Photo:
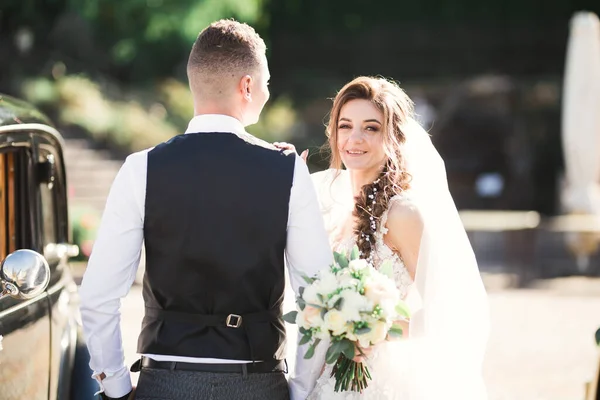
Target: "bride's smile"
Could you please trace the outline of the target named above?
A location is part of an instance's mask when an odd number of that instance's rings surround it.
[[[341,109],[339,118],[337,122],[338,150],[343,163],[349,171],[360,171],[360,175],[364,175],[367,182],[377,176],[386,159],[383,142],[382,127],[383,113],[375,107],[372,102],[362,99],[356,99],[347,102]]]

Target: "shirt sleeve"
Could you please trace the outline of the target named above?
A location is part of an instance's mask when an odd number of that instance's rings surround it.
[[[311,277],[320,270],[326,268],[333,262],[333,258],[315,190],[307,166],[301,158],[296,155],[293,184],[291,189],[287,237],[286,258],[290,283],[297,296],[299,287],[305,284],[302,275]],[[310,344],[298,345],[296,355],[294,374],[289,380],[291,400],[305,399],[313,388],[324,364],[328,343],[322,342],[317,347],[314,356],[307,360],[303,357]]]
[[[143,238],[144,205],[146,182],[147,152],[141,152],[129,156],[118,173],[111,187],[96,240],[80,288],[80,307],[84,333],[91,359],[90,366],[94,373],[92,377],[98,380],[100,384],[100,392],[104,391],[107,396],[119,398],[127,394],[132,388],[131,380],[128,369],[125,365],[120,325],[120,311],[121,299],[127,295],[133,283],[140,260]],[[100,382],[98,377],[102,373],[107,376]]]

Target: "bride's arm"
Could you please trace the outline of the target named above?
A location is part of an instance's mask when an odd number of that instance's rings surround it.
[[[423,220],[419,211],[415,205],[408,200],[404,200],[394,202],[389,210],[387,222],[387,227],[388,231],[385,237],[386,244],[395,251],[399,255],[413,280],[415,279],[420,247],[421,239],[423,232]]]
[[[388,231],[385,238],[387,244],[399,255],[408,271],[413,281],[415,280],[421,240],[423,232],[423,219],[418,209],[408,200],[401,200],[393,203],[388,214],[387,225]],[[396,321],[403,329],[403,338],[409,337],[409,320]]]

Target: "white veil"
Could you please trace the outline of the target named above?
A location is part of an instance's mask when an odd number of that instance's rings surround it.
[[[402,374],[401,385],[402,398],[425,400],[448,398],[482,400],[487,398],[482,376],[482,364],[489,333],[489,311],[487,297],[472,248],[449,190],[444,163],[427,133],[416,121],[412,120],[402,129],[406,136],[403,154],[407,170],[412,176],[410,197],[422,214],[424,225],[415,280],[407,299],[412,312],[409,340],[400,341],[396,347],[399,351],[390,352],[390,364],[394,370],[394,357],[403,357],[397,364],[404,364],[396,370],[386,371],[386,379],[393,380],[395,375]],[[351,206],[348,201],[352,199],[349,177],[344,171],[327,170],[313,175],[327,228],[332,228],[341,212]],[[333,174],[338,177],[332,183]]]
[[[414,286],[408,298],[413,312],[410,327],[410,373],[415,386],[411,391],[411,398],[425,399],[453,398],[482,400],[487,397],[482,377],[482,365],[489,332],[489,306],[475,256],[449,190],[444,163],[431,141],[429,136],[417,122],[411,120],[403,131],[407,137],[403,154],[408,172],[412,175],[411,198],[421,212],[424,223]]]

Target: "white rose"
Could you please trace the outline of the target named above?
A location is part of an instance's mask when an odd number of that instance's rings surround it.
[[[358,271],[364,269],[368,267],[368,264],[366,260],[362,259],[357,259],[349,262],[349,269],[352,271]]]
[[[303,311],[299,310],[296,316],[296,320],[295,321],[298,326],[306,329],[310,328]]]
[[[384,300],[379,303],[382,312],[380,316],[381,316],[381,318],[389,319],[395,317],[397,314],[395,308],[397,304],[397,301],[388,300]]]
[[[324,295],[325,297],[335,291],[339,286],[338,280],[335,275],[328,270],[323,270],[319,275],[319,281],[317,285],[318,287],[318,292]]]
[[[321,317],[321,313],[320,309],[308,305],[301,311],[299,311],[296,319],[296,323],[300,326],[304,327],[306,329],[313,327],[319,327],[323,325],[323,321]]]
[[[343,299],[342,307],[340,311],[343,313],[344,317],[347,321],[360,321],[361,319],[360,312],[369,310],[369,304],[367,299],[363,296],[356,292],[352,290],[345,290],[340,294]]]
[[[369,326],[371,329],[370,331],[365,333],[356,335],[357,341],[361,347],[366,348],[379,343],[386,339],[387,331],[387,326],[385,323],[378,321],[379,322],[370,323]]]
[[[314,284],[307,286],[304,290],[302,297],[305,301],[307,303],[313,304],[316,305],[321,305],[321,303],[318,297],[319,290],[318,285]]]
[[[339,311],[334,309],[328,311],[323,318],[324,322],[324,326],[327,330],[331,331],[334,336],[340,335],[346,331],[347,322],[343,314]]]
[[[372,345],[374,345],[383,341],[386,339],[388,328],[387,330],[387,325],[383,322],[379,321],[371,325],[371,331],[367,335]]]
[[[321,329],[314,332],[312,337],[318,339],[324,340],[329,338],[329,334],[327,330],[323,329]]]
[[[359,280],[353,277],[348,270],[344,270],[343,272],[338,275],[339,286],[346,287],[355,287],[359,284]]]
[[[370,338],[367,333],[364,334],[356,335],[356,340],[359,344],[359,346],[363,348],[367,348],[371,346],[370,342]]]
[[[387,279],[369,279],[366,283],[364,287],[365,291],[365,296],[375,304],[379,304],[385,301],[399,301],[399,292],[395,285],[391,280]]]
[[[348,332],[346,332],[346,338],[349,340],[354,342],[358,340],[357,337],[352,330],[353,329],[348,329]]]

